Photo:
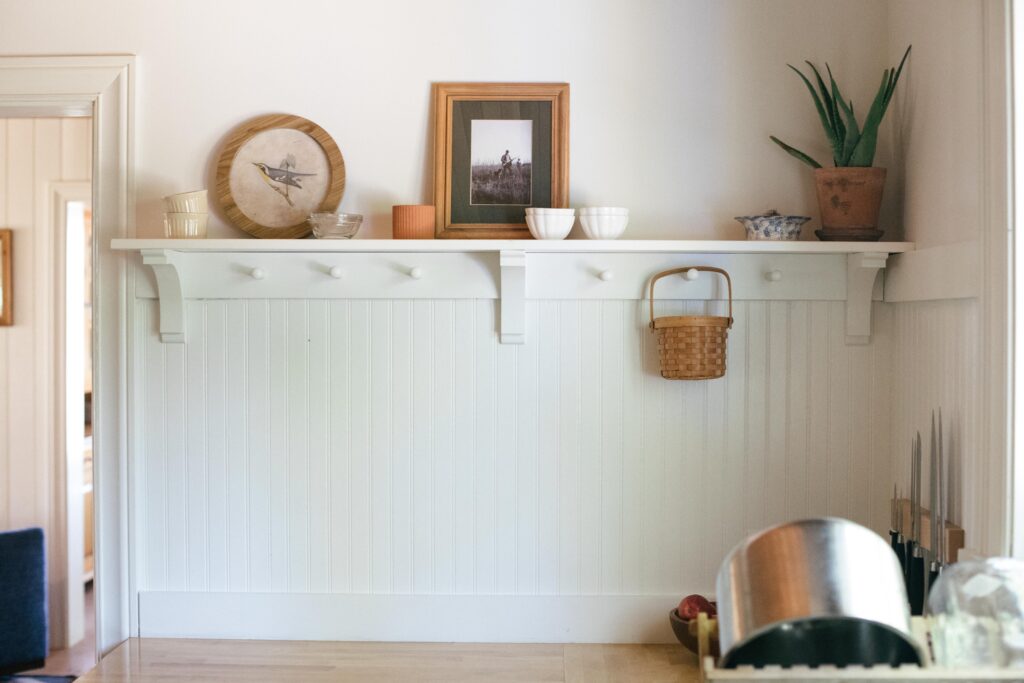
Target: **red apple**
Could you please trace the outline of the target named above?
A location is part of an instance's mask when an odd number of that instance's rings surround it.
[[[680,618],[685,620],[689,620],[697,618],[698,614],[702,612],[707,613],[710,618],[716,616],[716,610],[714,605],[701,595],[694,594],[686,597],[680,602],[677,608],[677,612]]]

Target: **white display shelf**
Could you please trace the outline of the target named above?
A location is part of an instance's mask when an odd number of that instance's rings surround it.
[[[372,240],[144,239],[115,239],[111,250],[138,253],[153,273],[156,285],[138,284],[135,296],[155,296],[160,302],[160,332],[163,342],[184,343],[184,303],[186,299],[233,298],[498,298],[501,343],[526,343],[526,299],[578,298],[643,299],[645,282],[654,272],[686,265],[718,265],[732,273],[735,299],[809,300],[845,300],[847,343],[864,345],[870,340],[872,299],[881,298],[875,282],[890,254],[914,251],[913,242],[809,242],[687,240],[553,241],[519,240]],[[723,299],[725,290],[709,276],[659,283],[659,299]]]
[[[866,252],[891,254],[914,251],[914,244],[909,242],[861,242],[698,240],[465,240],[459,239],[415,240],[367,239],[339,240],[296,239],[244,239],[114,239],[110,245],[113,250],[139,251],[145,249],[158,249],[185,252],[265,252],[274,253],[297,252],[332,253],[372,252],[391,253],[463,253],[496,252],[512,250],[528,253],[682,253],[705,254],[846,254]]]

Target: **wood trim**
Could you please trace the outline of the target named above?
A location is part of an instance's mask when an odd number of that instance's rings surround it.
[[[445,239],[532,239],[525,224],[465,224],[453,225],[451,221],[451,192],[452,144],[451,136],[453,103],[457,101],[500,101],[519,100],[548,101],[552,103],[552,139],[551,143],[552,169],[552,207],[567,208],[569,200],[569,83],[500,83],[492,82],[470,83],[439,82],[433,84],[434,132],[434,175],[435,237]]]
[[[181,239],[148,238],[144,239],[116,239],[111,244],[112,250],[131,251],[146,249],[162,249],[186,253],[193,252],[272,253],[291,252],[314,253],[364,253],[368,252],[417,253],[469,253],[520,249],[530,253],[593,253],[616,254],[639,253],[656,254],[845,254],[866,252],[891,254],[913,252],[916,246],[909,242],[875,242],[704,240],[598,240],[578,239],[556,240],[534,240],[527,243],[497,240],[437,241],[433,239],[411,240],[371,239],[294,241],[288,240],[216,239]]]
[[[979,272],[980,245],[977,240],[930,247],[893,256],[885,270],[884,281],[884,302],[893,303],[975,298],[979,297],[981,276]]]
[[[0,326],[13,326],[13,304],[12,285],[13,281],[12,274],[13,259],[12,254],[12,239],[13,231],[9,229],[0,229],[0,277],[2,277],[2,301],[0,301]]]
[[[320,593],[160,591],[140,591],[139,606],[142,637],[386,641],[439,642],[675,643],[666,613],[678,600],[677,594],[613,595],[481,595],[431,594],[417,595]],[[409,619],[413,615],[430,615],[429,619]]]
[[[272,129],[291,129],[301,131],[315,140],[326,154],[331,171],[331,179],[325,196],[317,211],[334,212],[339,205],[344,191],[346,176],[344,159],[336,143],[326,131],[308,119],[288,114],[269,114],[249,120],[232,131],[225,142],[217,162],[214,193],[222,209],[233,224],[248,233],[260,238],[304,238],[312,232],[305,219],[295,224],[284,227],[273,227],[261,225],[242,212],[235,202],[230,189],[230,171],[238,151],[249,139],[258,134]]]
[[[974,464],[979,474],[974,494],[978,503],[965,513],[964,527],[979,538],[968,538],[969,548],[990,555],[1006,555],[1012,550],[1014,495],[1013,487],[1014,455],[1013,410],[1013,337],[1015,333],[1012,311],[1013,270],[1008,255],[1013,253],[1014,236],[1013,215],[1012,132],[1011,43],[1012,12],[1008,0],[986,0],[981,6],[983,35],[982,72],[982,146],[980,153],[979,195],[981,199],[981,274],[980,357],[981,363],[979,432],[981,436],[982,459]]]
[[[132,312],[127,308],[125,259],[108,247],[112,239],[134,235],[134,135],[133,131],[135,58],[130,55],[78,55],[64,56],[0,57],[0,107],[32,107],[62,115],[69,111],[93,111],[94,341],[94,449],[96,584],[96,651],[107,652],[137,629],[130,537],[135,525],[129,512],[127,410],[129,391],[125,378],[132,360],[125,357],[127,321]],[[63,542],[50,536],[47,545]]]

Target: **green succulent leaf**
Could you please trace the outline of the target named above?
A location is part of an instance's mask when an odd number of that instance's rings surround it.
[[[799,76],[806,86],[811,95],[818,113],[822,125],[830,143],[834,148],[837,143],[837,137],[824,106],[822,100],[809,80],[802,72],[791,65],[787,65],[791,69]]]
[[[861,137],[861,132],[854,111],[854,106],[851,99],[848,104],[843,97],[839,87],[832,74],[830,67],[826,65],[833,93],[834,100],[838,103],[845,122],[844,142],[837,166],[849,166],[849,160]]]
[[[786,65],[801,78],[811,96],[833,153],[833,160],[836,166],[868,167],[872,165],[876,151],[879,128],[893,96],[912,48],[908,46],[897,67],[883,71],[882,80],[862,125],[858,123],[854,110],[853,101],[845,99],[832,73],[830,66],[826,63],[828,85],[813,62],[806,61],[814,76],[815,84],[800,70],[792,65]],[[815,168],[821,168],[821,164],[806,154],[771,136],[771,140],[792,156]]]
[[[890,79],[890,84],[886,96],[886,106],[891,100],[893,95],[906,61],[910,54],[913,45],[909,45],[901,60],[899,65]]]
[[[783,142],[774,136],[770,136],[770,139],[789,154],[814,168],[822,168],[822,165],[808,155]]]
[[[811,61],[805,61],[813,72],[816,79],[816,83],[821,95],[833,134],[829,137],[833,152],[833,159],[836,164],[841,157],[845,135],[845,129],[835,102],[824,82],[819,71]]]
[[[849,166],[868,167],[872,165],[875,154],[879,127],[887,107],[886,95],[891,75],[890,69],[886,69],[883,75],[882,81],[866,117],[861,137],[849,160]]]

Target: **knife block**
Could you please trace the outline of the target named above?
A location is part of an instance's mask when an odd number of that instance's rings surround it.
[[[959,551],[965,547],[965,532],[963,528],[951,523],[947,520],[945,524],[946,544],[948,557],[944,560],[949,563],[957,561]],[[920,538],[922,547],[930,550],[931,532],[931,519],[930,510],[921,506],[921,527]],[[902,519],[904,535],[908,540],[911,526],[911,500],[901,498],[898,502],[898,513]]]

